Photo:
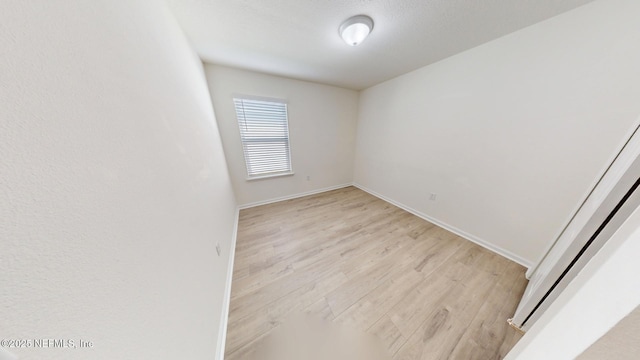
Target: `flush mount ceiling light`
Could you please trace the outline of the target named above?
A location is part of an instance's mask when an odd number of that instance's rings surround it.
[[[339,33],[341,37],[348,45],[352,46],[356,46],[363,42],[372,30],[373,28],[373,20],[369,16],[363,15],[357,15],[348,19],[342,23],[339,29]]]

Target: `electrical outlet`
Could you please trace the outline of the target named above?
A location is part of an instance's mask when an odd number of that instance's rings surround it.
[[[309,182],[311,178],[308,174],[306,177],[307,182],[308,180]]]
[[[216,249],[218,256],[221,256],[221,248],[219,243],[217,244],[216,245]]]
[[[429,200],[434,201],[436,200],[437,196],[437,194],[433,193],[431,193],[429,199]]]

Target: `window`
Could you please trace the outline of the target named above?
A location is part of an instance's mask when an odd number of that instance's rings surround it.
[[[240,131],[247,171],[249,179],[254,178],[292,174],[289,139],[287,112],[287,105],[284,101],[276,100],[258,100],[243,98],[234,98],[235,107]]]

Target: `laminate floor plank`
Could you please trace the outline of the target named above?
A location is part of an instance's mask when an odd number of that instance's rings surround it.
[[[505,322],[513,313],[526,285],[523,267],[354,187],[346,188],[242,210],[240,211],[225,354],[226,360],[238,360],[250,357],[290,315],[302,313],[337,323],[346,328],[376,336],[394,359],[502,359],[522,336]]]

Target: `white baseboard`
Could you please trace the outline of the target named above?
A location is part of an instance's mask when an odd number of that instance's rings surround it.
[[[527,272],[525,274],[525,278],[528,280],[530,280],[532,275],[535,270],[535,268],[532,263],[532,266],[528,268]]]
[[[224,360],[225,345],[226,341],[228,318],[229,312],[233,270],[234,266],[235,253],[239,219],[239,207],[235,214],[235,222],[230,246],[227,273],[227,277],[225,286],[222,310],[220,327],[219,332],[216,359],[219,360]]]
[[[354,185],[351,183],[347,183],[343,184],[314,190],[302,193],[299,193],[271,199],[267,200],[249,203],[240,205],[238,209],[244,209],[273,203],[288,200],[302,197],[316,194],[338,189]]]
[[[354,182],[352,185],[370,194],[394,205],[410,213],[449,231],[463,238],[479,245],[493,252],[517,263],[529,269],[532,265],[532,263],[515,254],[494,245],[484,240],[455,227],[441,221],[387,197]]]

